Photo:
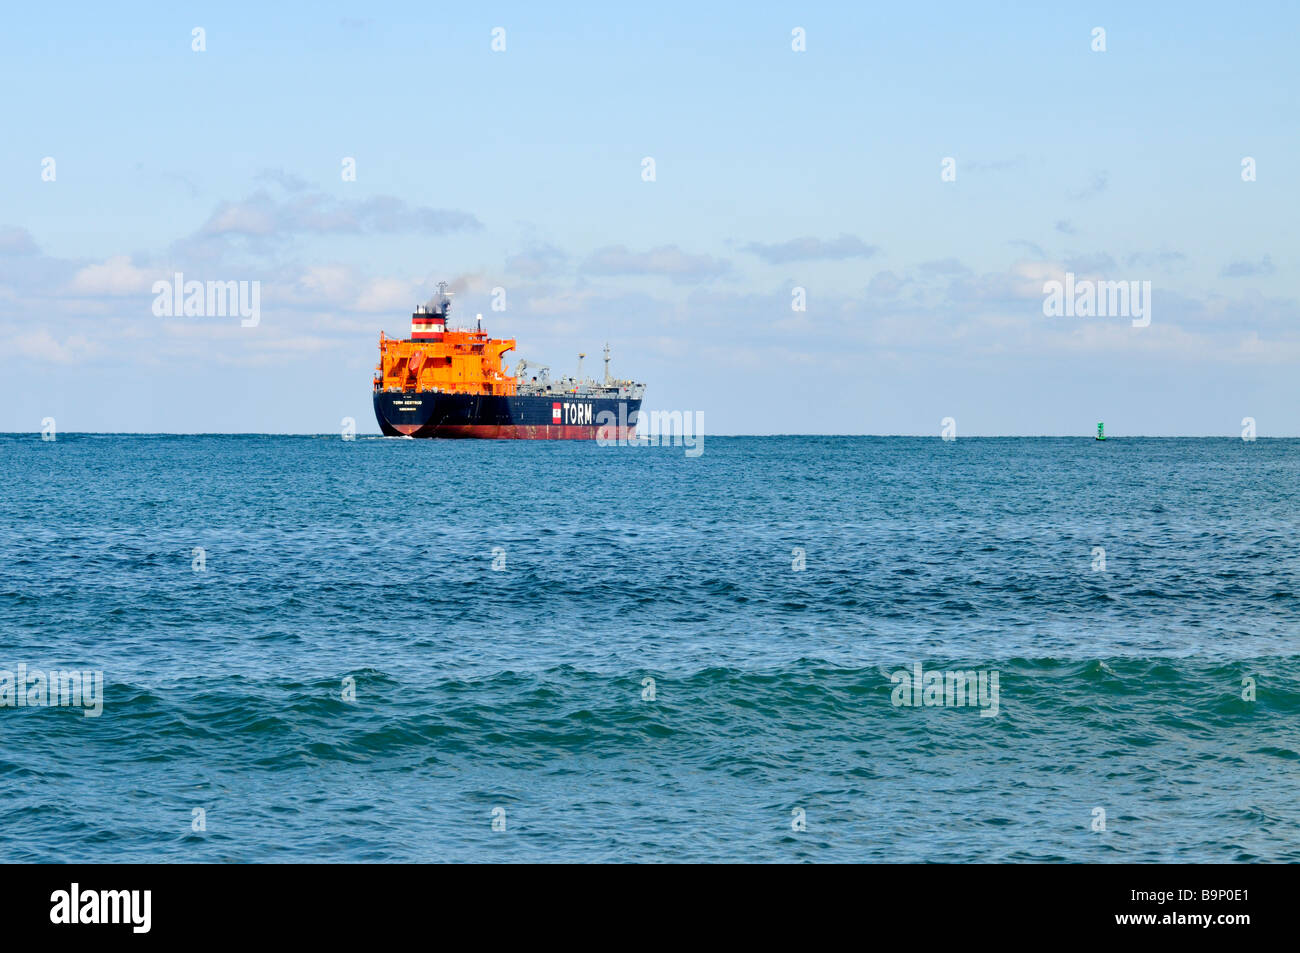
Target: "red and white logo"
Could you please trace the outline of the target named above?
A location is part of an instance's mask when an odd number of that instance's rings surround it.
[[[552,409],[552,422],[557,424],[561,422],[561,402],[553,402]]]

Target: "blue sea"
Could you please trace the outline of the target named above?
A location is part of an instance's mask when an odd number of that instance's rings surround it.
[[[1127,862],[1300,861],[1300,441],[1220,439],[713,438],[696,458],[678,448],[289,436],[72,436],[0,435],[0,670],[102,672],[102,708],[9,703],[0,708],[0,857],[42,862],[536,861]],[[996,674],[998,706],[899,703],[901,673]]]

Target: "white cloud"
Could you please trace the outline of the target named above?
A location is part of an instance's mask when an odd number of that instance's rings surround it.
[[[705,280],[725,274],[730,268],[730,262],[708,255],[687,253],[674,244],[654,248],[644,252],[633,252],[623,245],[610,245],[597,250],[583,263],[583,270],[589,274],[609,276],[663,276],[679,282]]]
[[[878,246],[869,245],[853,234],[842,233],[837,239],[825,240],[814,237],[802,237],[779,243],[751,243],[743,246],[742,250],[750,252],[769,264],[780,264],[803,261],[826,260],[843,260],[855,258],[870,258],[879,252]]]
[[[393,278],[377,278],[367,283],[352,304],[353,309],[365,312],[393,312],[404,317],[407,312],[411,311],[419,298],[422,281]]]
[[[120,255],[109,258],[105,262],[84,267],[75,274],[70,284],[70,290],[74,295],[123,295],[148,293],[157,275],[136,267],[129,256]]]
[[[80,363],[100,352],[100,347],[83,335],[72,335],[60,341],[43,328],[18,334],[4,341],[3,350],[11,352],[20,356],[60,364],[69,364]]]
[[[25,228],[14,226],[0,227],[0,255],[30,255],[39,253],[39,249],[30,232]]]
[[[199,235],[211,237],[220,236],[264,237],[298,234],[388,234],[406,232],[437,235],[483,227],[476,217],[462,211],[411,205],[394,196],[380,196],[351,200],[339,200],[320,192],[298,192],[280,200],[264,190],[260,190],[241,201],[220,203],[199,231]]]

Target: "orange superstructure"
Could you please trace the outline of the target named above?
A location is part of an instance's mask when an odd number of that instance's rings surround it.
[[[380,333],[380,360],[373,383],[376,391],[429,392],[510,396],[516,394],[516,378],[507,373],[502,357],[516,346],[515,339],[492,339],[480,328],[473,330],[448,329],[446,324],[450,303],[444,283],[439,285],[439,297],[427,306],[417,308],[412,316],[411,339],[405,340],[389,338]]]

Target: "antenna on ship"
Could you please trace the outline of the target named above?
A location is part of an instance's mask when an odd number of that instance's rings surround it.
[[[441,313],[444,317],[449,314],[451,302],[450,298],[452,293],[447,292],[448,283],[440,280],[437,284],[439,294],[437,302],[433,309],[437,313]]]
[[[482,317],[481,313],[476,315],[477,323],[477,330],[481,332],[482,331],[481,322]]]
[[[577,380],[580,381],[582,380],[582,362],[585,357],[585,353],[580,352],[578,356]]]
[[[610,358],[610,347],[607,341],[603,346],[604,360],[604,385],[609,386],[611,379],[609,370]]]

